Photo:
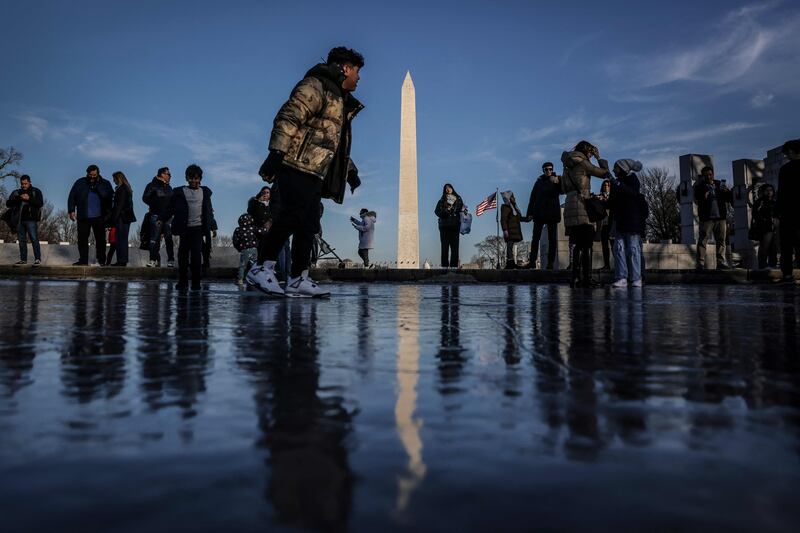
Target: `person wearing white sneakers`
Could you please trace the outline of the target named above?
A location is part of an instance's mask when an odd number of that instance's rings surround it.
[[[618,288],[624,288],[628,286],[629,276],[632,287],[642,287],[641,264],[642,245],[641,239],[643,221],[642,212],[643,207],[641,199],[640,182],[636,173],[642,169],[641,162],[630,159],[623,159],[615,162],[613,168],[615,179],[611,180],[611,190],[609,204],[613,217],[613,223],[611,231],[614,236],[613,250],[615,267],[615,280],[611,287]]]
[[[281,201],[273,210],[273,223],[269,232],[260,242],[257,262],[246,276],[248,284],[269,295],[300,297],[327,297],[331,292],[318,286],[309,276],[310,255],[314,237],[320,230],[320,200],[325,197],[342,204],[347,183],[351,185],[351,192],[358,182],[357,170],[350,160],[351,121],[364,106],[350,94],[356,89],[364,59],[357,51],[338,46],[330,51],[326,62],[314,66],[294,88],[288,100],[277,113],[269,142],[269,154],[259,170],[259,175],[269,183],[277,181]],[[275,264],[281,248],[292,235],[292,267],[285,289],[280,286],[275,275]]]

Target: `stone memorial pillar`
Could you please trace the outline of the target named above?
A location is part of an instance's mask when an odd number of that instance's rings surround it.
[[[755,199],[750,198],[750,188],[754,183],[763,179],[765,166],[764,160],[739,159],[732,162],[733,188],[732,186],[734,215],[734,232],[732,243],[735,250],[740,256],[742,265],[751,268],[757,268],[757,259],[753,245],[748,236],[751,219],[752,206],[750,202]]]
[[[782,146],[779,146],[768,151],[767,156],[763,163],[765,163],[763,173],[764,182],[772,185],[777,192],[778,184],[778,176],[780,168],[789,161],[782,152]]]
[[[680,181],[678,192],[678,200],[680,205],[681,227],[681,244],[696,244],[699,230],[697,208],[694,202],[693,189],[696,179],[700,177],[702,168],[706,166],[713,166],[713,157],[709,155],[695,154],[686,154],[679,157]]]

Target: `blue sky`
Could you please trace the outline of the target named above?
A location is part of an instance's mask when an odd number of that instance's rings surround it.
[[[344,256],[356,258],[357,235],[347,222],[362,206],[378,211],[374,260],[395,260],[399,155],[400,88],[407,69],[413,74],[417,97],[421,258],[438,263],[438,232],[433,210],[444,182],[451,181],[471,208],[497,187],[514,190],[524,210],[531,186],[545,160],[559,161],[561,152],[584,138],[594,142],[608,160],[633,156],[648,166],[665,166],[676,172],[680,153],[713,153],[719,176],[729,176],[732,159],[765,157],[766,150],[800,135],[800,5],[791,1],[739,2],[468,2],[287,2],[75,1],[1,0],[4,63],[0,95],[0,146],[15,146],[26,155],[21,168],[57,207],[64,207],[69,187],[89,163],[97,163],[105,176],[122,169],[139,194],[159,166],[171,166],[176,184],[183,184],[183,169],[193,161],[203,166],[223,233],[231,234],[247,200],[262,184],[256,172],[264,156],[273,117],[296,81],[333,46],[343,44],[359,50],[367,58],[357,96],[367,107],[354,123],[353,158],[361,169],[363,186],[341,206],[328,204],[323,224],[327,240]],[[495,230],[493,213],[476,219],[472,234],[462,239],[462,262],[474,255],[474,244]],[[140,219],[146,208],[136,205]]]

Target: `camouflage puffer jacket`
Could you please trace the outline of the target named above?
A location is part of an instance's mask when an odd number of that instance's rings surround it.
[[[583,152],[571,151],[562,153],[561,160],[564,166],[561,182],[562,189],[566,195],[564,211],[564,219],[565,227],[571,227],[581,225],[592,224],[586,211],[584,200],[590,197],[591,176],[603,178],[609,173],[607,160],[598,160],[600,167],[593,165]]]
[[[329,172],[341,174],[334,177],[338,184],[340,177],[343,191],[347,172],[351,138],[350,131],[350,122],[364,106],[351,95],[342,93],[341,84],[344,78],[339,67],[325,64],[318,64],[309,71],[293,90],[288,100],[277,113],[269,144],[269,149],[281,151],[284,155],[283,164],[305,173],[314,175],[323,180],[330,179]]]

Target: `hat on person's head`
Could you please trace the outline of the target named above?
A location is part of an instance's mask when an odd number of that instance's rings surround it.
[[[554,166],[552,162],[545,162],[542,166],[542,168],[543,170],[547,168],[547,167],[554,168]]]
[[[614,165],[617,166],[627,175],[641,171],[643,167],[642,163],[639,161],[631,159],[620,159],[615,162]]]

